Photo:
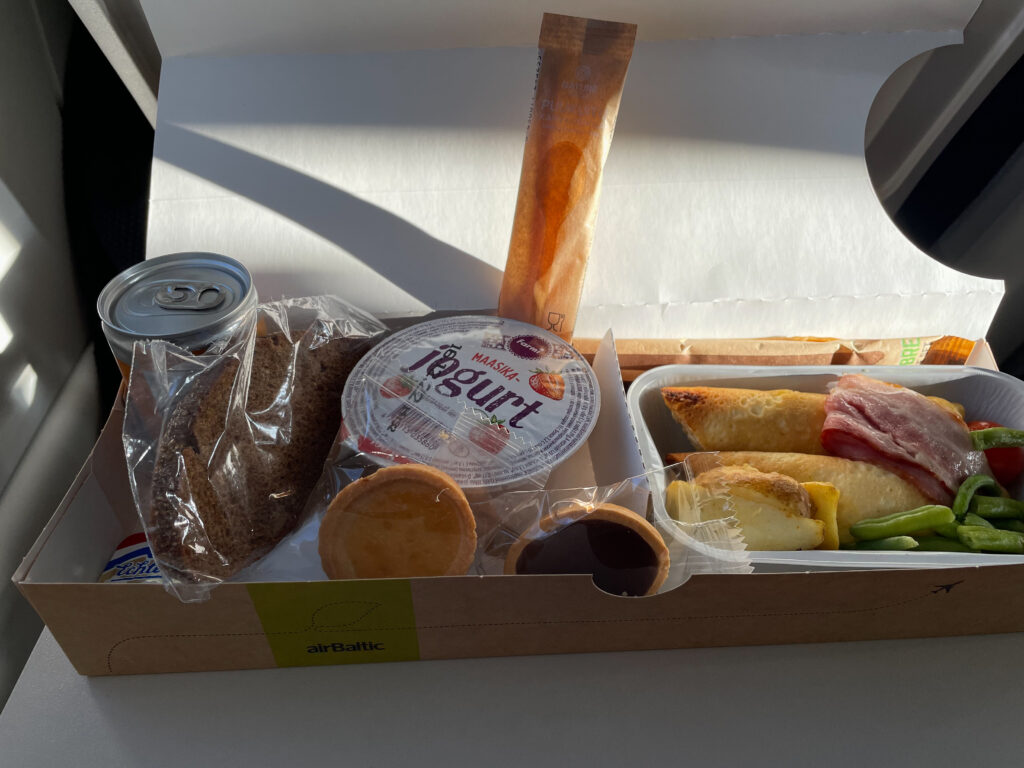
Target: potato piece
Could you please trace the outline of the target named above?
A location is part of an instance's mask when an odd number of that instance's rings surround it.
[[[817,482],[808,482],[800,484],[809,493],[814,510],[814,518],[824,523],[824,539],[817,549],[836,550],[839,546],[839,538],[837,513],[840,494],[839,490],[829,483]]]
[[[739,523],[749,551],[794,550],[815,549],[821,545],[824,539],[825,524],[819,520],[798,516],[780,508],[740,499],[734,501],[735,507],[733,512]]]
[[[765,504],[785,510],[790,514],[807,518],[813,518],[813,506],[809,494],[795,479],[781,473],[761,471],[750,466],[721,466],[703,472],[696,478],[695,483],[704,487],[728,491],[734,498],[741,498],[756,504]]]
[[[765,474],[751,470],[744,479],[731,473],[715,475],[714,471],[702,474],[696,483],[674,482],[669,486],[666,496],[667,509],[672,517],[683,522],[699,522],[734,516],[739,524],[749,551],[813,549],[821,545],[825,537],[825,523],[808,515],[812,506],[807,494],[798,483],[788,478],[786,483],[778,476],[766,479]],[[764,492],[773,487],[776,492]],[[720,489],[729,493],[715,493]]]
[[[788,453],[734,452],[719,452],[716,459],[724,465],[753,467],[767,473],[780,473],[802,482],[828,482],[840,490],[837,518],[841,543],[854,543],[848,528],[858,521],[918,507],[931,502],[912,485],[895,474],[869,463],[835,457]],[[673,463],[685,460],[691,454],[669,454],[669,461]]]

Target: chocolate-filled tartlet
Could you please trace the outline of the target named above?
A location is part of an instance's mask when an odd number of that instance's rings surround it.
[[[603,504],[593,508],[575,506],[544,518],[515,542],[505,558],[505,574],[591,574],[596,585],[605,592],[617,595],[639,596],[655,594],[667,578],[670,561],[668,549],[655,528],[642,517],[626,508],[611,504]]]

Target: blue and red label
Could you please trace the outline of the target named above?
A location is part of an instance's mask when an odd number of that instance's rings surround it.
[[[161,579],[160,571],[152,554],[144,533],[138,532],[127,537],[119,544],[98,580],[99,582],[118,583],[159,583]]]

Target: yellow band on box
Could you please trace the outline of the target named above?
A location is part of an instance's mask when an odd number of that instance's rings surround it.
[[[419,660],[419,646],[409,580],[395,580],[312,582],[299,591],[288,583],[256,583],[247,586],[278,667],[415,660]]]

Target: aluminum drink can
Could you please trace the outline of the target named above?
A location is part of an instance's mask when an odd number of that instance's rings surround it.
[[[251,275],[241,263],[223,255],[196,252],[174,254],[153,258],[132,266],[111,280],[97,298],[97,309],[107,341],[126,380],[130,371],[134,341],[165,340],[178,345],[195,354],[203,353],[215,340],[225,339],[244,328],[254,312],[258,301]]]

